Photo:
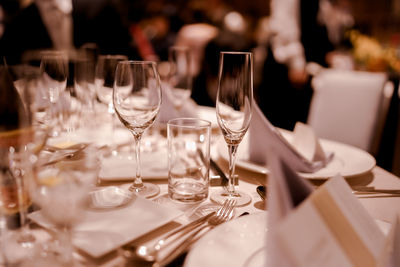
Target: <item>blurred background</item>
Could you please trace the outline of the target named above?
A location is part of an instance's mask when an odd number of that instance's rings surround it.
[[[400,61],[400,0],[316,0],[304,1],[254,0],[250,1],[240,0],[87,0],[0,0],[0,52],[3,64],[14,65],[39,62],[37,51],[45,49],[61,49],[65,50],[86,49],[96,54],[123,54],[132,59],[164,62],[168,60],[168,48],[174,45],[188,46],[194,52],[191,71],[194,78],[192,97],[199,105],[214,106],[218,72],[219,52],[223,50],[240,51],[252,51],[254,55],[254,85],[255,95],[261,108],[275,126],[291,129],[294,121],[306,121],[311,94],[310,81],[320,67],[325,67],[376,72],[385,72],[393,83],[396,92],[399,85]],[[399,96],[395,92],[391,101],[380,144],[379,150],[375,155],[380,166],[390,171],[400,174],[399,101]],[[306,63],[318,63],[317,67],[307,64],[303,76],[297,76],[297,82],[290,81],[290,67],[274,49],[274,38],[281,34],[291,40],[290,36],[301,37]],[[287,26],[284,33],[277,30],[275,17],[281,15],[277,9],[278,4],[291,14],[307,11],[300,19],[301,23],[298,32],[292,30],[292,25]],[[290,87],[283,95],[269,94],[265,88],[273,82],[273,78],[282,74],[270,75],[270,66],[284,66],[282,77],[291,82]],[[290,97],[296,100],[288,106],[296,106],[295,114],[274,117],[283,101],[291,101]],[[315,46],[307,52],[307,37],[310,44]],[[164,74],[163,64],[159,64],[161,78]]]

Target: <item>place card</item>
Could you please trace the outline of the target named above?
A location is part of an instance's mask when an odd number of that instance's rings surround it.
[[[385,237],[383,233],[358,200],[352,193],[351,189],[341,176],[338,175],[330,179],[299,205],[275,226],[274,231],[275,245],[279,247],[281,255],[285,255],[292,266],[343,266],[370,267],[377,266],[381,259],[381,254],[385,244]]]

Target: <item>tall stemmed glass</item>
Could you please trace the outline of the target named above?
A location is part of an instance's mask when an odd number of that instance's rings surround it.
[[[95,70],[95,86],[98,99],[104,104],[107,105],[107,111],[110,116],[111,122],[111,126],[112,142],[114,143],[115,117],[115,111],[112,98],[114,81],[115,77],[115,71],[118,63],[124,60],[128,60],[128,57],[124,55],[100,55],[98,58]],[[114,149],[112,152],[113,155],[117,155],[117,151]]]
[[[28,257],[32,254],[36,244],[36,240],[29,228],[29,224],[27,218],[28,209],[32,203],[26,184],[33,174],[34,157],[36,157],[43,147],[47,139],[47,127],[37,122],[37,106],[34,99],[38,90],[37,77],[32,74],[23,74],[21,78],[16,81],[19,86],[19,92],[14,88],[11,81],[5,83],[6,72],[0,71],[3,72],[0,74],[5,95],[4,101],[8,101],[11,104],[1,103],[12,112],[6,112],[6,116],[0,124],[0,209],[11,216],[6,224],[9,229],[17,228],[18,230],[3,233],[3,240],[7,245],[5,249],[5,253],[8,261],[13,264]],[[14,221],[14,210],[18,208],[19,222]]]
[[[153,124],[159,112],[161,101],[161,89],[160,78],[156,68],[156,63],[148,61],[122,61],[117,66],[115,77],[113,96],[113,101],[117,116],[120,120],[130,131],[134,137],[136,158],[136,174],[135,179],[129,190],[145,197],[151,197],[159,193],[159,186],[148,183],[143,183],[141,176],[140,145],[141,137],[145,130]]]
[[[222,131],[225,141],[228,145],[229,157],[229,183],[227,187],[227,191],[218,192],[211,195],[211,199],[216,202],[221,203],[227,198],[236,198],[236,206],[242,206],[247,204],[251,201],[251,197],[247,194],[240,191],[236,191],[234,184],[235,163],[237,150],[239,145],[247,131],[249,126],[252,114],[253,92],[253,62],[252,53],[248,52],[221,52],[220,55],[218,88],[216,102],[216,111],[218,123]]]
[[[184,46],[174,46],[169,48],[169,66],[170,68],[168,80],[171,87],[171,91],[173,98],[173,104],[178,113],[185,102],[190,96],[192,91],[192,76],[190,71],[191,69],[191,56],[189,48]]]
[[[54,126],[52,136],[58,136],[63,127],[63,112],[61,112],[60,108],[57,104],[60,98],[60,96],[64,91],[66,89],[68,73],[68,56],[66,52],[60,51],[47,51],[42,53],[40,68],[42,73],[42,79],[43,85],[46,89],[48,93],[49,100],[51,104],[51,124],[60,128],[57,130]]]

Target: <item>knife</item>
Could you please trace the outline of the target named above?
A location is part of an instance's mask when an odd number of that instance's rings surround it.
[[[210,166],[220,177],[220,185],[223,185],[221,186],[226,187],[228,184],[229,180],[228,178],[222,170],[212,158],[210,156]]]

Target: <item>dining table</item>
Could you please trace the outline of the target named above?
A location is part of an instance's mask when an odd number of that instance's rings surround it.
[[[160,194],[146,200],[154,203],[159,207],[175,212],[173,216],[152,229],[148,229],[138,236],[136,236],[128,242],[96,257],[79,249],[75,251],[74,255],[78,264],[82,266],[129,266],[129,260],[126,256],[125,252],[142,244],[156,239],[179,226],[189,223],[211,209],[218,206],[208,198],[202,202],[188,203],[181,203],[171,200],[168,195],[168,178],[166,173],[165,177],[158,177],[147,180],[158,185],[160,189]],[[231,221],[217,226],[194,243],[187,253],[172,262],[169,266],[182,266],[189,267],[198,266],[192,261],[197,258],[190,255],[195,252],[197,244],[225,225],[249,216],[268,216],[268,181],[271,177],[269,173],[237,165],[235,174],[239,177],[238,188],[251,196],[251,204],[235,208],[233,217]],[[354,194],[373,219],[390,225],[394,220],[395,216],[400,210],[400,194],[376,193]],[[400,190],[400,178],[376,165],[369,170],[359,174],[344,178],[351,188],[372,188],[377,189]],[[228,160],[221,152],[219,146],[223,139],[216,122],[215,109],[211,107],[200,107],[203,111],[201,117],[214,123],[213,136],[210,153],[213,160],[224,172],[228,174]],[[127,187],[132,180],[124,179],[122,180],[99,180],[96,188],[104,188],[110,186]],[[34,224],[32,227],[38,240],[45,240],[51,237],[46,228]],[[264,201],[255,188],[261,185],[267,186],[267,197]],[[211,249],[201,251],[203,257],[212,259],[218,252]],[[306,179],[317,188],[330,178],[321,179]],[[209,195],[218,190],[222,189],[221,185],[211,183],[209,189]],[[216,179],[217,172],[210,168],[210,177]],[[265,235],[257,236],[257,242],[265,242]],[[132,221],[132,228],[138,227],[135,223],[136,218],[125,218]],[[229,246],[229,239],[235,237],[231,235],[225,235],[225,241]],[[240,255],[233,253],[228,258],[234,259]],[[243,242],[243,245],[251,246],[252,242]],[[163,142],[167,142],[165,134],[161,138]],[[266,218],[262,223],[267,228]],[[259,247],[254,247],[252,251],[259,249]],[[144,144],[147,137],[144,136]],[[247,238],[244,234],[242,238]]]

